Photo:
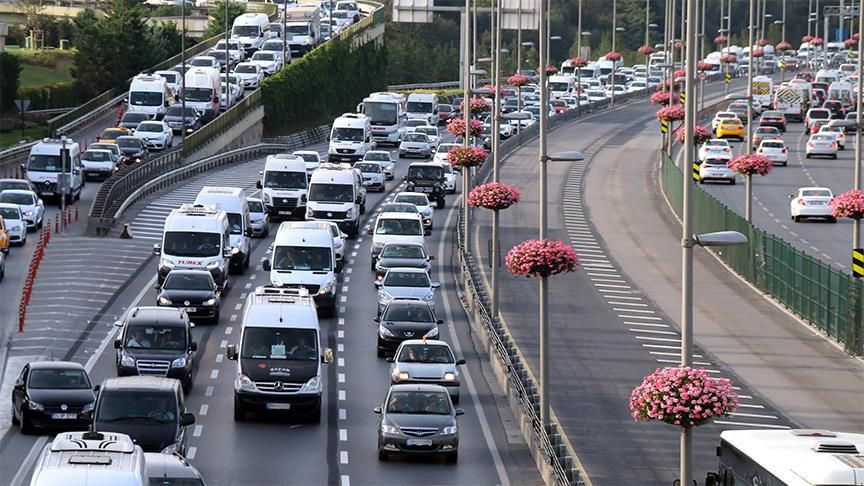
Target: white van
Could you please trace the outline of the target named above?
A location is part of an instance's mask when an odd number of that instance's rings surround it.
[[[244,13],[236,17],[232,25],[231,36],[231,40],[236,40],[242,43],[247,55],[249,55],[261,47],[264,41],[269,38],[269,19],[267,15],[262,13]]]
[[[439,124],[440,120],[438,108],[439,102],[437,94],[431,93],[413,93],[408,96],[406,108],[407,119],[425,119],[428,125],[435,126]]]
[[[257,183],[257,187],[261,189],[263,203],[269,215],[273,218],[298,217],[302,219],[305,215],[308,192],[308,178],[306,168],[306,163],[302,157],[289,154],[277,154],[267,156],[264,169],[261,173],[262,177]]]
[[[366,152],[374,149],[376,145],[372,139],[370,119],[363,114],[345,113],[334,121],[329,138],[328,161],[333,162],[355,162],[364,158]]]
[[[431,233],[424,228],[422,215],[418,213],[384,212],[378,216],[373,227],[369,227],[368,234],[373,235],[371,250],[371,268],[375,268],[378,257],[385,245],[391,243],[407,243],[424,244],[426,235]]]
[[[262,259],[262,269],[270,273],[270,284],[279,287],[305,287],[314,298],[317,305],[329,317],[335,316],[336,311],[338,288],[338,273],[341,272],[342,263],[337,261],[332,233],[328,228],[304,228],[290,227],[288,221],[281,224],[272,245],[270,255]]]
[[[237,273],[243,273],[244,269],[248,268],[251,251],[251,243],[252,231],[248,203],[242,189],[234,187],[221,187],[205,186],[200,191],[195,200],[194,205],[213,205],[226,212],[229,225],[229,244],[232,249],[230,268]]]
[[[62,191],[68,201],[80,199],[84,184],[84,175],[79,144],[70,140],[65,143],[65,154],[63,154],[63,140],[45,138],[31,148],[25,168],[27,180],[33,185],[36,192],[42,197],[55,197],[59,200]],[[64,186],[61,190],[60,183],[65,181]],[[61,180],[61,171],[65,176]],[[65,172],[64,169],[64,155],[65,157]]]
[[[131,82],[127,98],[127,112],[137,112],[146,113],[154,119],[160,120],[169,106],[173,103],[174,96],[167,84],[167,80],[161,76],[140,74],[134,77]]]
[[[814,82],[821,83],[825,83],[830,84],[839,80],[839,72],[832,70],[819,70],[816,74]]]
[[[554,75],[549,77],[548,81],[548,85],[550,93],[550,99],[555,98],[559,98],[570,95],[577,79],[572,75]]]
[[[78,485],[85,486],[103,486],[107,485],[126,486],[145,486],[149,484],[146,471],[145,456],[141,447],[135,444],[128,435],[111,432],[65,432],[57,435],[43,450],[36,463],[30,483],[31,486]]]
[[[322,395],[325,389],[321,365],[332,362],[332,350],[321,347],[321,332],[314,302],[307,289],[280,288],[263,286],[257,288],[246,297],[239,343],[227,345],[226,354],[229,359],[237,362],[236,375],[234,382],[234,421],[244,421],[247,413],[305,415],[313,424],[321,421]]]
[[[834,100],[838,100],[842,102],[844,109],[849,110],[850,108],[854,111],[853,104],[854,97],[852,85],[846,81],[835,81],[829,85],[827,96],[827,99]]]
[[[194,108],[201,113],[205,123],[214,118],[218,115],[220,109],[221,85],[220,74],[219,69],[199,67],[195,67],[187,70],[184,79],[184,84],[183,95],[186,106]]]
[[[782,86],[774,92],[774,110],[780,111],[788,120],[803,121],[805,110],[805,102],[801,90],[788,86]]]
[[[321,11],[318,6],[314,5],[297,5],[299,6],[285,10],[286,24],[286,37],[287,43],[292,53],[296,53],[301,56],[315,47],[320,42],[321,34]]]
[[[174,96],[175,100],[181,91],[182,83],[182,75],[178,71],[168,70],[157,70],[153,74],[165,78],[168,87],[171,91],[173,98]]]
[[[366,192],[362,184],[362,176],[359,171],[344,165],[327,163],[321,165],[313,172],[309,182],[309,189],[306,216],[306,220],[321,221],[332,221],[337,223],[342,231],[352,238],[356,236],[359,229],[360,215],[365,213]]]
[[[757,105],[757,107],[771,107],[773,91],[773,80],[767,76],[755,76],[752,81],[753,103]]]
[[[165,220],[162,243],[153,244],[153,253],[161,257],[157,264],[157,277],[159,287],[171,270],[180,269],[208,270],[222,291],[228,287],[229,262],[233,254],[230,242],[228,217],[225,211],[214,206],[183,204],[180,208],[174,209]]]

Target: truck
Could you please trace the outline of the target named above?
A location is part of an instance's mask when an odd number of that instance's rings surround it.
[[[804,99],[801,90],[786,86],[781,86],[774,94],[774,110],[781,112],[788,120],[803,121],[804,115],[806,111]]]
[[[316,47],[320,41],[321,37],[320,8],[315,5],[303,4],[285,10],[286,34],[286,41],[292,53],[296,53],[302,55]]]
[[[366,115],[370,122],[373,140],[381,144],[388,143],[395,146],[399,144],[399,133],[407,118],[406,111],[406,99],[403,94],[388,92],[375,92],[366,97],[357,107],[358,112]]]

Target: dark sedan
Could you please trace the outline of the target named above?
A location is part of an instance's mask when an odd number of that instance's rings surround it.
[[[49,362],[33,362],[25,365],[12,389],[12,423],[19,426],[24,434],[34,433],[36,427],[53,429],[86,430],[91,422],[87,414],[93,410],[96,399],[88,374],[81,364],[73,362],[53,361]]]
[[[458,115],[458,111],[451,105],[445,104],[439,104],[439,119],[442,124],[445,124],[452,119]]]
[[[157,300],[157,305],[179,308],[186,311],[192,321],[197,321],[205,319],[218,323],[220,312],[220,292],[210,272],[205,270],[172,270],[166,277],[161,287]]]
[[[408,339],[419,339],[424,337],[435,340],[439,335],[438,324],[442,324],[444,320],[436,319],[432,306],[426,302],[420,300],[406,299],[393,299],[382,312],[381,316],[374,319],[378,323],[377,356],[383,357],[387,354],[393,354],[401,343]]]
[[[130,130],[135,130],[142,121],[146,121],[152,119],[148,113],[138,112],[128,112],[123,115],[119,124],[119,127],[126,128]]]
[[[786,121],[785,117],[781,112],[777,111],[764,111],[760,117],[759,122],[759,126],[765,126],[774,127],[778,129],[782,132],[786,132]]]
[[[143,141],[137,137],[131,136],[121,136],[116,138],[115,142],[119,148],[124,159],[124,163],[128,165],[145,161],[148,153]]]
[[[385,245],[379,255],[376,265],[376,279],[381,280],[386,273],[388,269],[397,267],[404,268],[424,268],[430,270],[430,261],[434,260],[434,255],[429,255],[422,244],[412,243],[391,243]]]
[[[401,384],[391,386],[383,405],[375,408],[374,412],[380,415],[378,427],[378,450],[379,460],[388,460],[391,454],[414,455],[430,455],[443,456],[447,462],[454,463],[458,461],[459,427],[457,417],[464,414],[463,410],[454,408],[447,390],[439,385],[419,384]]]
[[[184,120],[185,119],[186,134],[190,133],[200,128],[201,124],[201,114],[195,108],[187,106],[185,110],[185,117],[182,105],[173,105],[167,109],[163,119],[170,127],[174,133],[182,133]]]

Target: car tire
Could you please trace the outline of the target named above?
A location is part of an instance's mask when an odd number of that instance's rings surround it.
[[[444,197],[443,196],[439,198],[438,198],[436,202],[436,207],[437,209],[441,209],[445,207],[446,201]]]
[[[310,414],[308,418],[308,422],[312,424],[320,424],[321,422],[321,410],[320,405],[314,412]]]
[[[376,355],[378,358],[382,358],[385,357],[385,352],[384,350],[380,348],[376,348]]]
[[[812,158],[811,157],[811,155],[809,154],[805,154],[805,158],[808,159]]]
[[[376,269],[376,263],[377,263],[375,259],[373,257],[371,260],[370,270],[374,272]]]
[[[360,205],[360,215],[365,214],[366,210],[366,206],[365,201]]]
[[[241,422],[246,420],[246,413],[242,408],[237,402],[235,397],[233,413],[233,417],[235,422]]]
[[[379,449],[378,453],[378,457],[379,461],[385,461],[385,462],[389,460],[389,455],[383,451]]]
[[[837,153],[836,155],[835,153],[832,157],[833,160],[836,160],[838,157]]]
[[[185,380],[184,379],[181,383],[182,388],[185,395],[188,396],[191,391],[193,383],[191,373],[190,374]]]
[[[800,222],[800,216],[793,215],[792,217],[792,221],[797,223]]]
[[[35,433],[34,427],[28,422],[26,418],[26,414],[22,411],[21,418],[19,423],[21,435],[31,435]]]
[[[10,412],[11,414],[11,421],[14,427],[20,425],[20,421],[18,419],[15,414],[14,407],[13,408]]]
[[[458,461],[458,452],[453,452],[453,453],[446,456],[445,457],[445,462],[449,464],[456,464]]]
[[[246,254],[243,264],[243,269],[248,269],[250,265],[250,257],[249,253],[251,253],[251,251]],[[242,269],[241,272],[242,274]]]
[[[837,218],[832,216],[828,218],[828,221],[833,224],[833,223],[837,223]]]

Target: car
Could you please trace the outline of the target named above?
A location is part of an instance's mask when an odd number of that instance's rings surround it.
[[[185,122],[185,134],[191,133],[200,128],[202,121],[201,113],[197,111],[194,107],[188,106],[185,109],[185,117],[182,105],[176,104],[167,109],[162,121],[168,124],[174,133],[184,134],[184,120]]]
[[[92,180],[98,178],[105,180],[112,175],[118,168],[118,164],[114,155],[111,151],[103,149],[87,149],[81,156],[81,161],[83,168],[84,176],[85,180]]]
[[[763,140],[782,140],[782,137],[778,128],[773,127],[763,126],[759,126],[754,129],[752,137],[752,141],[754,149],[758,147]]]
[[[831,111],[827,109],[819,108],[811,108],[806,113],[804,122],[807,129],[809,130],[812,126],[813,122],[817,120],[831,120]]]
[[[245,59],[245,50],[241,42],[233,40],[229,40],[226,47],[226,42],[224,39],[218,41],[211,51],[221,52],[225,53],[226,48],[231,59],[232,64],[237,64]]]
[[[437,150],[437,148],[440,144],[441,140],[440,134],[437,126],[428,126],[424,126],[416,127],[414,131],[416,133],[423,133],[427,135],[429,140],[430,145],[432,145],[433,149]]]
[[[270,224],[269,214],[260,198],[247,197],[247,202],[249,207],[250,221],[250,225],[254,237],[266,238],[269,234],[269,222]]]
[[[34,230],[43,226],[45,209],[43,201],[37,195],[34,191],[15,189],[0,191],[0,203],[7,203],[17,205],[22,213],[27,230]]]
[[[781,112],[777,111],[766,111],[762,113],[759,119],[759,126],[772,126],[778,128],[782,132],[786,132],[786,121],[785,117]]]
[[[214,57],[210,55],[202,55],[193,58],[187,61],[187,66],[192,67],[199,67],[216,69],[221,71],[222,67],[218,60]]]
[[[391,363],[390,370],[391,384],[409,384],[413,383],[436,384],[444,387],[449,393],[453,403],[458,403],[460,396],[460,383],[461,379],[459,366],[466,364],[464,359],[456,359],[451,347],[446,342],[439,340],[417,340],[404,340],[392,357],[385,359]]]
[[[242,101],[245,97],[245,88],[243,85],[243,81],[237,76],[233,74],[224,75],[224,73],[221,77],[221,81],[223,84],[227,82],[229,86],[231,86],[233,91],[235,94],[235,101]]]
[[[789,195],[790,199],[790,216],[793,222],[799,222],[807,218],[817,218],[824,219],[832,223],[836,223],[830,203],[834,197],[832,191],[826,187],[801,187],[794,193]]]
[[[454,194],[456,191],[456,171],[453,169],[452,165],[447,162],[437,162],[441,166],[444,171],[444,182],[445,192],[449,194]]]
[[[406,159],[409,155],[414,156],[419,156],[422,158],[427,159],[431,157],[433,153],[433,147],[427,135],[423,133],[410,132],[403,136],[399,146],[399,156]]]
[[[426,119],[410,119],[405,121],[403,126],[398,129],[398,135],[400,141],[406,134],[414,132],[415,129],[419,127],[428,125]]]
[[[385,175],[387,180],[393,180],[395,176],[394,163],[389,151],[379,150],[367,151],[362,161],[374,161],[379,162]]]
[[[830,110],[832,119],[842,119],[845,115],[845,111],[844,106],[842,101],[836,100],[827,100],[822,104],[821,108],[825,109]]]
[[[448,153],[451,149],[462,146],[461,144],[451,143],[442,143],[438,148],[433,157],[433,162],[443,163],[449,165],[448,158]]]
[[[168,274],[160,287],[156,300],[156,305],[162,307],[172,307],[181,309],[195,322],[207,320],[218,324],[220,313],[221,293],[208,270],[172,270]]]
[[[119,336],[113,341],[116,352],[116,370],[118,376],[157,375],[180,380],[186,393],[192,388],[192,375],[194,360],[194,354],[197,349],[197,343],[193,339],[191,332],[192,326],[187,312],[183,309],[163,307],[142,307],[134,308],[122,319],[115,322],[115,326],[120,328]],[[191,299],[188,307],[192,308]],[[178,285],[185,280],[180,279]]]
[[[809,135],[818,134],[823,126],[828,126],[832,120],[824,119],[816,119],[811,125],[809,131]]]
[[[143,140],[135,136],[121,136],[116,139],[116,144],[120,149],[126,164],[139,163],[146,160],[148,152]]]
[[[382,213],[390,212],[401,213],[420,214],[419,211],[415,205],[410,203],[398,203],[392,202],[388,203],[384,203],[381,208]]]
[[[281,64],[279,55],[271,51],[258,51],[253,54],[249,61],[254,64],[256,64],[262,69],[263,69],[266,75],[270,75],[274,74],[281,69]]]
[[[10,243],[10,237],[7,225],[1,214],[0,217],[0,253],[8,254]],[[5,264],[5,258],[3,263]]]
[[[165,454],[152,452],[144,453],[147,476],[148,476],[151,486],[204,486],[204,482],[202,476],[196,468],[190,464],[188,460],[178,453]]]
[[[833,126],[829,125],[823,125],[819,130],[818,134],[833,134],[837,141],[839,150],[845,150],[846,141],[846,137],[844,128],[839,126]]]
[[[836,138],[833,134],[814,134],[816,135],[811,135],[806,145],[806,158],[810,158],[814,156],[827,156],[836,159],[838,154],[838,144]]]
[[[377,289],[378,306],[377,310],[379,317],[388,304],[395,299],[420,300],[430,304],[434,309],[435,303],[435,290],[439,287],[439,283],[431,281],[428,271],[424,268],[408,267],[393,267],[388,269],[383,279],[376,279],[374,283]]]
[[[361,161],[354,164],[354,168],[360,171],[363,179],[363,185],[369,190],[375,190],[378,192],[385,192],[386,188],[386,177],[380,162],[376,161]]]
[[[233,58],[232,60],[229,54],[226,58],[226,52],[223,50],[218,50],[212,49],[207,52],[207,56],[214,58],[218,64],[218,67],[222,73],[223,72],[230,71],[234,64]]]
[[[7,190],[23,190],[36,192],[33,186],[27,179],[0,179],[0,192]]]
[[[141,112],[127,112],[122,115],[119,125],[120,128],[125,128],[131,130],[135,130],[140,122],[146,121],[151,119],[150,114]]]
[[[239,89],[234,86],[226,84],[227,83],[223,81],[221,84],[220,95],[220,109],[224,111],[230,106],[232,106],[236,104],[238,100]]]
[[[731,154],[712,154],[700,163],[699,174],[699,183],[702,184],[709,181],[724,181],[734,185],[736,182],[736,175],[734,171],[727,167],[727,163],[731,158]]]
[[[458,459],[459,427],[457,417],[463,415],[464,411],[453,406],[452,401],[446,389],[440,385],[426,384],[399,384],[391,386],[382,405],[374,408],[374,412],[380,416],[378,427],[378,456],[380,461],[387,461],[391,454],[443,456],[448,463],[456,463]]]
[[[141,140],[147,149],[160,150],[170,148],[173,142],[173,131],[171,127],[164,121],[146,121],[139,124],[137,129],[134,131],[132,136]],[[124,148],[121,145],[121,150]]]
[[[725,154],[732,154],[732,149],[727,140],[723,139],[718,139],[709,139],[701,145],[698,151],[698,158],[700,161],[704,160],[711,155],[720,153]]]
[[[733,118],[731,119],[723,119],[715,131],[716,138],[723,138],[732,137],[736,138],[740,141],[743,141],[745,137],[745,128],[741,121],[737,118]]]
[[[509,124],[515,128],[527,128],[536,124],[537,122],[532,112],[526,110],[522,110],[513,112],[513,113],[517,114],[521,114],[519,119],[510,119]]]
[[[738,118],[737,114],[732,112],[726,111],[722,111],[717,113],[716,113],[711,123],[712,127],[712,131],[716,131],[720,125],[723,120],[728,119]]]
[[[565,112],[569,110],[570,108],[566,101],[562,99],[553,99],[549,101],[550,108],[554,111],[555,114],[560,114]]]
[[[787,166],[788,162],[788,151],[783,140],[763,140],[760,144],[756,151],[757,154],[769,158],[773,164],[778,165]]]
[[[26,244],[27,234],[27,225],[22,212],[18,205],[7,203],[0,203],[0,218],[2,218],[6,226],[6,232],[8,236],[8,242],[10,246],[14,244],[22,246]]]
[[[746,103],[731,103],[727,108],[728,111],[736,114],[741,123],[745,125],[748,125],[751,118],[748,111],[748,107]]]
[[[330,14],[330,18],[336,22],[338,26],[340,31],[346,28],[351,25],[354,21],[354,17],[347,11],[339,11],[335,10]]]
[[[446,104],[438,104],[439,114],[439,123],[445,124],[456,115],[458,114],[452,105]]]
[[[19,426],[22,434],[29,434],[35,432],[37,428],[76,430],[87,430],[90,425],[89,413],[94,409],[96,398],[88,373],[80,363],[65,361],[37,361],[25,364],[12,387],[11,400],[11,419],[13,424]]]
[[[114,159],[117,164],[122,163],[124,158],[122,152],[118,146],[114,143],[94,143],[87,146],[87,150],[107,150],[111,152]],[[2,190],[2,185],[0,185],[0,190]]]
[[[104,143],[108,144],[112,143],[116,143],[116,139],[122,136],[127,136],[132,134],[131,130],[127,128],[106,128],[101,134],[98,140],[98,143]]]
[[[417,268],[425,270],[427,273],[431,273],[431,266],[430,262],[435,259],[435,255],[429,255],[423,244],[409,243],[389,243],[384,246],[378,257],[375,268],[376,280],[381,280],[389,269],[394,268]]]
[[[425,193],[415,192],[400,192],[394,197],[393,202],[396,203],[403,203],[414,204],[417,208],[418,212],[422,215],[424,228],[426,228],[431,230],[433,226],[433,210],[430,201]]]
[[[244,88],[254,89],[258,88],[265,78],[265,73],[261,66],[255,63],[249,62],[242,62],[237,64],[232,72],[232,74],[240,79]]]
[[[378,324],[377,341],[376,349],[378,358],[383,357],[387,354],[392,354],[405,339],[422,338],[433,339],[438,337],[439,333],[438,325],[443,324],[443,320],[437,319],[433,307],[428,303],[420,300],[408,299],[393,299],[388,303],[379,316],[374,319]]]
[[[319,153],[315,151],[295,151],[291,154],[301,158],[304,160],[306,168],[307,176],[311,175],[312,172],[320,166],[321,162],[321,158]]]

